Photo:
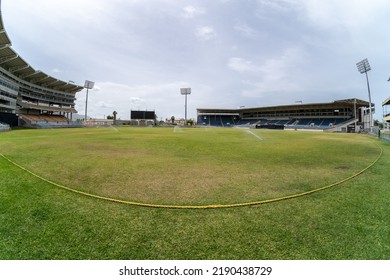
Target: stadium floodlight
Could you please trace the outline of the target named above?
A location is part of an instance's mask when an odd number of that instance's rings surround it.
[[[364,74],[365,72],[366,78],[368,91],[369,101],[369,129],[371,132],[372,120],[372,113],[371,96],[369,83],[368,76],[367,72],[371,70],[371,68],[367,58],[363,60],[357,63],[356,63],[358,70],[361,74]]]
[[[86,80],[85,81],[84,88],[88,89],[87,90],[86,95],[85,113],[85,121],[87,121],[87,110],[88,104],[87,106],[88,102],[88,91],[89,89],[93,89],[94,85],[94,82],[93,82]]]
[[[365,59],[361,61],[356,64],[358,69],[361,74],[365,73],[371,70],[371,68],[369,63],[367,59]]]
[[[185,97],[185,126],[187,122],[187,95],[191,94],[191,88],[181,88],[180,91],[181,91],[181,95],[184,95]]]

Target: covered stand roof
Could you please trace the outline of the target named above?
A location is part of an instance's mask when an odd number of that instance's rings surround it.
[[[337,100],[333,102],[329,103],[318,103],[298,104],[284,105],[261,107],[246,108],[234,109],[226,109],[198,108],[198,114],[203,115],[201,114],[206,114],[211,112],[216,114],[219,113],[222,115],[228,113],[232,113],[254,111],[269,111],[274,112],[272,111],[287,110],[307,109],[326,108],[337,108],[341,106],[346,106],[344,105],[352,106],[356,105],[356,107],[368,107],[370,102],[354,98],[350,99]],[[372,106],[376,106],[373,103]]]
[[[384,101],[383,100],[382,106],[390,105],[390,97],[388,98]]]

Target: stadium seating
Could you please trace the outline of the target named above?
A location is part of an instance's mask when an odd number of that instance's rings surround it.
[[[217,115],[213,116],[209,116],[202,118],[200,123],[201,125],[212,126],[218,126],[227,127],[237,125],[238,123],[234,116],[220,116]]]
[[[317,130],[325,130],[329,129],[346,122],[349,122],[353,119],[335,118],[303,118],[281,119],[237,119],[237,117],[227,116],[222,116],[214,115],[212,116],[202,116],[201,121],[197,123],[200,125],[229,127],[227,126],[252,127],[264,128],[269,127],[279,127],[283,126],[287,129],[294,129]]]
[[[60,115],[30,115],[24,114],[20,116],[25,125],[29,127],[38,128],[59,128],[76,127],[80,127],[80,125],[69,120],[65,117]]]

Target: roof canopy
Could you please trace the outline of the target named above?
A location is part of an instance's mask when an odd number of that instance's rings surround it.
[[[331,108],[337,108],[341,106],[343,107],[346,106],[350,107],[354,106],[359,107],[369,107],[369,102],[355,98],[349,99],[337,100],[333,102],[327,103],[314,103],[300,104],[282,105],[262,107],[254,107],[248,108],[244,107],[239,109],[217,109],[197,108],[198,114],[207,113],[234,113],[239,112],[264,111],[280,111],[291,110],[308,109]],[[371,106],[376,106],[373,102]]]
[[[390,105],[390,97],[386,99],[382,104],[382,106],[389,105]]]

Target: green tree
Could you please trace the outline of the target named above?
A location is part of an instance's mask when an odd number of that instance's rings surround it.
[[[193,126],[194,122],[192,119],[188,119],[190,120],[187,120],[187,125]]]

